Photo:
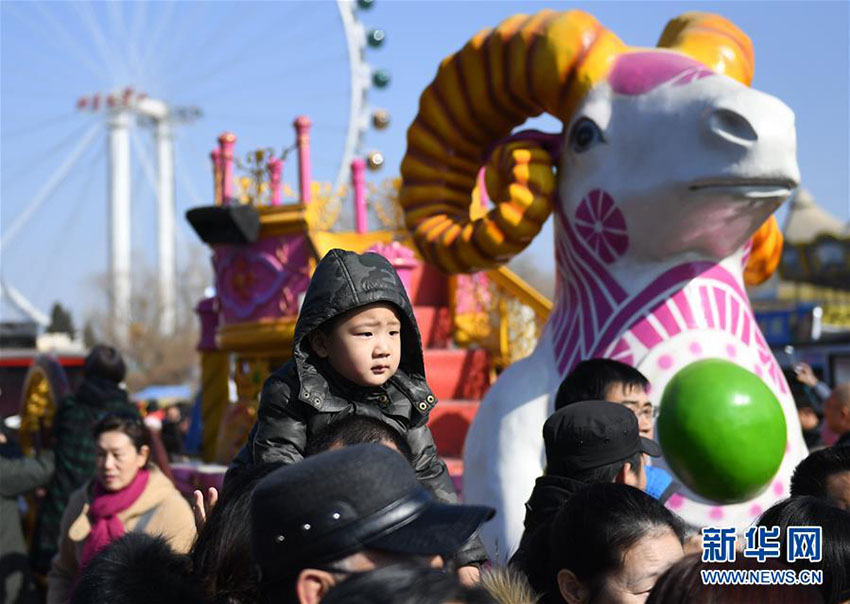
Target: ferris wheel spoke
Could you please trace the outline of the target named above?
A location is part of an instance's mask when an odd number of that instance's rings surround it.
[[[5,138],[13,138],[22,134],[31,134],[56,125],[57,124],[67,122],[74,118],[79,117],[76,111],[55,116],[39,118],[37,122],[25,125],[19,128],[11,130],[4,130],[0,131],[0,137]]]
[[[92,197],[91,192],[93,184],[96,180],[94,176],[96,172],[103,164],[106,156],[105,143],[100,148],[93,144],[89,149],[90,153],[83,158],[88,166],[87,170],[78,172],[82,177],[81,193],[75,197],[75,202],[67,205],[71,210],[70,216],[62,222],[62,232],[59,236],[55,236],[53,245],[49,253],[45,257],[49,260],[36,282],[35,291],[42,291],[49,275],[56,267],[54,262],[68,259],[68,254],[60,254],[59,252],[68,247],[72,241],[73,234],[78,233],[75,228],[87,205]],[[90,237],[89,232],[81,231],[86,237]]]
[[[0,240],[0,250],[9,245],[27,222],[43,203],[55,190],[83,153],[102,126],[98,123],[93,125],[71,153],[47,181],[32,200],[26,205],[24,210],[12,223]]]
[[[107,77],[115,78],[126,73],[126,68],[118,69],[125,66],[117,64],[118,54],[110,52],[109,46],[101,30],[93,11],[89,5],[83,2],[71,2],[70,5],[76,12],[83,24],[87,28],[103,61],[107,67]]]
[[[33,2],[26,5],[34,7],[40,14],[43,21],[37,22],[33,21],[23,10],[19,9],[15,3],[6,2],[2,4],[3,10],[10,10],[15,13],[16,17],[27,25],[31,31],[35,33],[50,44],[54,48],[62,52],[70,52],[76,56],[77,60],[93,74],[98,77],[102,75],[102,67],[98,66],[82,49],[82,45],[69,34],[65,30],[64,26],[48,11],[44,8],[40,2]],[[53,35],[49,35],[44,27],[46,23],[53,31]],[[58,40],[63,41],[67,46],[63,47]]]

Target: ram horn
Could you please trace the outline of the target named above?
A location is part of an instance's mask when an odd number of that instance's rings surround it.
[[[461,50],[443,61],[434,80],[421,95],[418,114],[407,132],[408,148],[401,167],[402,183],[400,198],[407,225],[425,259],[447,272],[469,272],[502,264],[530,244],[551,212],[555,186],[553,158],[544,145],[531,141],[526,147],[515,141],[493,153],[493,147],[526,119],[546,112],[566,123],[586,92],[609,72],[610,61],[625,48],[621,41],[589,14],[579,11],[561,13],[546,10],[531,16],[514,15],[495,28],[478,33]],[[510,169],[510,182],[501,182],[497,192],[487,188],[495,207],[475,220],[470,215],[471,196],[481,164],[488,161]]]

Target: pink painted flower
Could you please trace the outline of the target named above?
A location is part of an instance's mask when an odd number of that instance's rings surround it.
[[[606,192],[595,188],[583,198],[578,207],[575,217],[576,229],[587,244],[604,262],[610,264],[626,252],[629,242],[625,220],[622,213],[616,205],[612,197]]]

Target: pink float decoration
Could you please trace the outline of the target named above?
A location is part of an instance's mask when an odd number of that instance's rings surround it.
[[[267,169],[269,181],[270,195],[270,203],[274,206],[280,205],[281,201],[281,187],[283,166],[283,162],[280,158],[272,157],[267,161]]]
[[[351,179],[355,205],[355,229],[358,234],[362,234],[368,231],[365,178],[366,162],[361,158],[354,158],[351,163]]]
[[[201,331],[197,350],[201,352],[210,351],[214,351],[218,349],[215,338],[216,330],[218,326],[219,318],[219,307],[217,298],[213,297],[209,297],[201,300],[194,310],[200,319]]]
[[[218,137],[219,145],[219,158],[221,170],[221,186],[222,204],[229,205],[233,200],[233,150],[237,139],[234,133],[226,132]]]
[[[296,118],[294,124],[296,131],[296,141],[298,153],[299,171],[299,190],[301,203],[308,204],[311,200],[311,170],[310,147],[310,132],[312,123],[308,116],[303,115]]]
[[[618,57],[608,79],[615,93],[627,95],[640,95],[651,91],[663,83],[673,80],[673,85],[683,85],[715,74],[701,63],[691,58],[681,54],[650,52],[635,52],[622,55]]]
[[[215,247],[213,259],[223,324],[229,324],[267,319],[278,319],[282,316],[296,316],[298,312],[298,295],[304,292],[309,282],[308,260],[311,253],[309,242],[303,234],[265,237],[251,245],[220,245]]]

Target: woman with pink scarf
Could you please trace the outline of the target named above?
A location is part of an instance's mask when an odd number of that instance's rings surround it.
[[[149,460],[150,448],[148,431],[140,419],[127,415],[108,415],[95,426],[94,433],[97,446],[96,477],[72,494],[62,519],[58,554],[54,557],[48,577],[47,604],[61,604],[68,601],[81,571],[97,552],[114,540],[131,531],[163,536],[175,551],[185,553],[190,549],[196,534],[194,521],[190,506],[169,480]]]

